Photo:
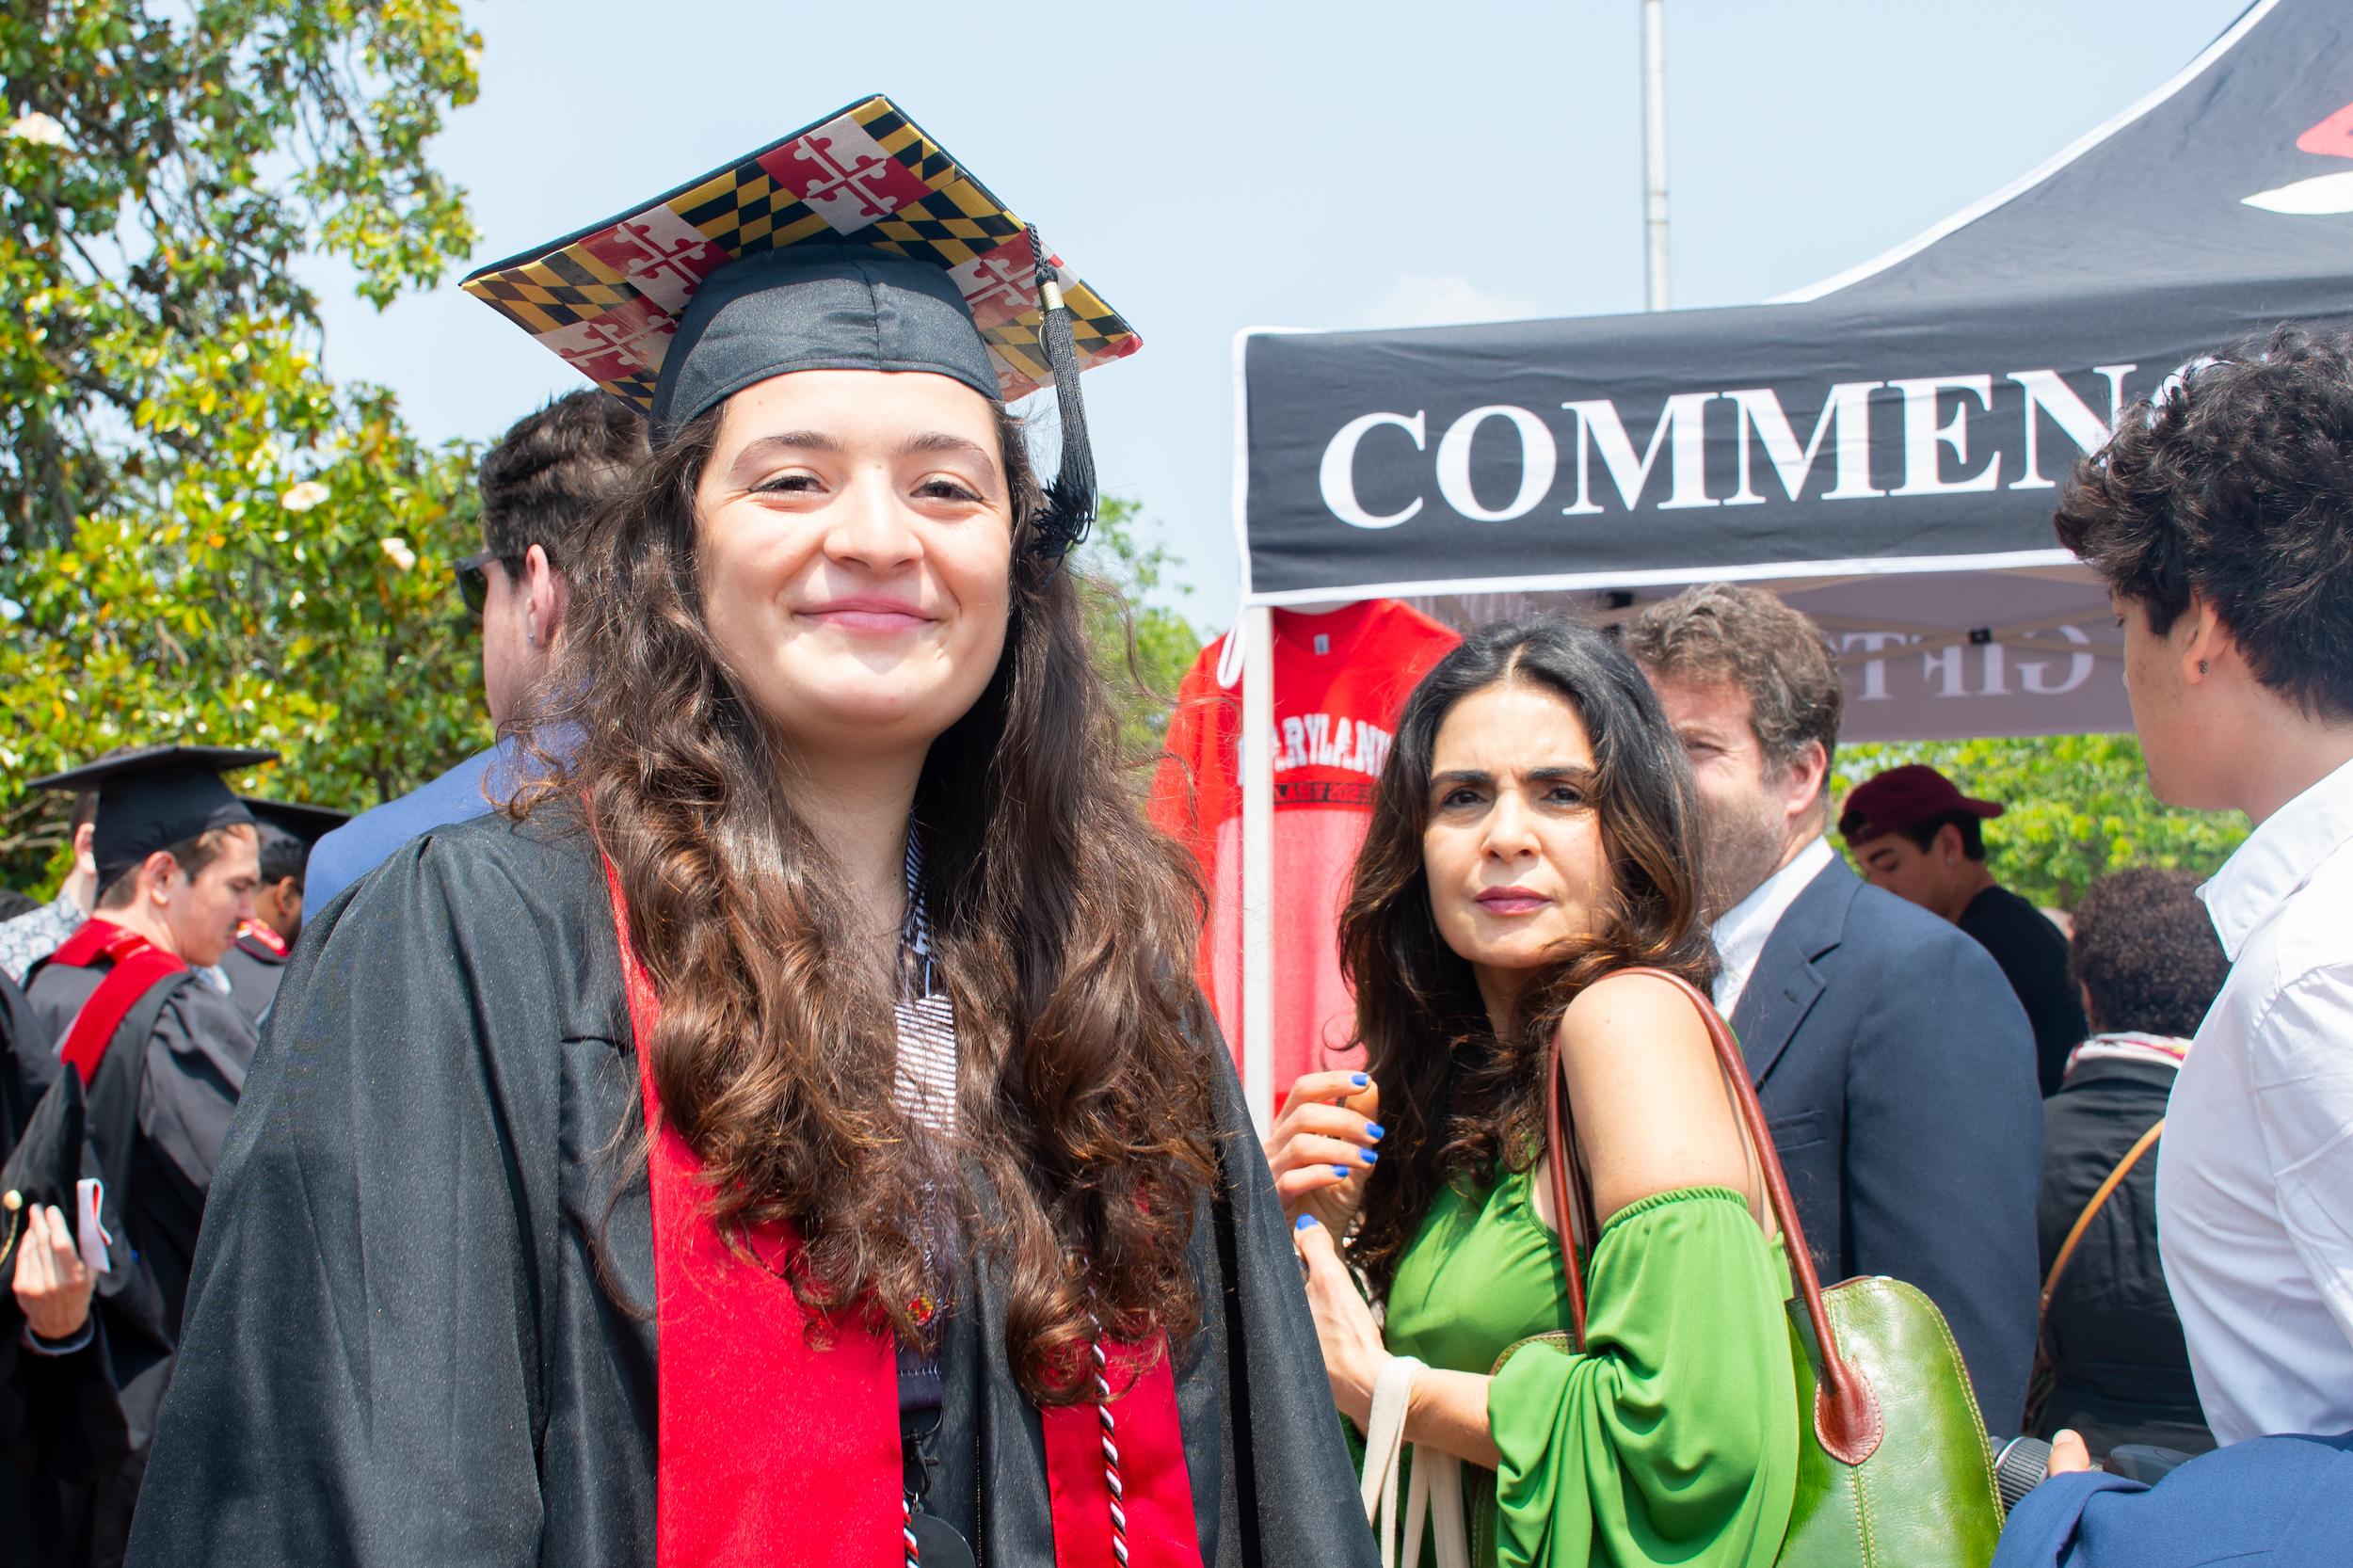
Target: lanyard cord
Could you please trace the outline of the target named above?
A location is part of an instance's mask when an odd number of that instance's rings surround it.
[[[1119,1452],[1116,1442],[1116,1422],[1111,1408],[1112,1392],[1108,1378],[1108,1365],[1099,1325],[1096,1324],[1090,1350],[1094,1372],[1112,1529],[1112,1550],[1118,1568],[1128,1568],[1128,1553]]]
[[[902,968],[905,991],[897,1011],[902,1059],[900,1091],[909,1112],[940,1131],[952,1129],[956,1053],[952,1010],[925,1004],[935,994],[936,972],[929,921],[921,891],[921,836],[911,825],[905,863],[906,912],[902,933]],[[906,1400],[910,1380],[917,1384],[916,1402],[902,1404],[902,1434],[904,1459],[903,1539],[904,1568],[921,1568],[921,1546],[918,1528],[919,1505],[929,1489],[929,1467],[922,1451],[922,1440],[937,1431],[944,1402],[936,1354],[919,1357],[902,1348],[899,1357],[903,1402]],[[1090,1356],[1112,1530],[1112,1553],[1117,1568],[1127,1568],[1129,1559],[1116,1420],[1112,1413],[1108,1357],[1099,1324],[1091,1320]],[[934,1060],[945,1056],[947,1107],[932,1105],[920,1076],[908,1074],[904,1065],[911,1048],[920,1054],[927,1046]],[[931,1254],[928,1229],[925,1243],[928,1274]],[[928,1409],[930,1425],[919,1424]]]

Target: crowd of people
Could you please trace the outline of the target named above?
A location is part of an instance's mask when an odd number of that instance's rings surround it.
[[[2353,1558],[2353,342],[2288,329],[2218,356],[2132,408],[2062,496],[2057,533],[2110,586],[2152,789],[2176,806],[2246,812],[2254,831],[2216,877],[2130,866],[2095,882],[2065,928],[1998,882],[2000,805],[1910,766],[1833,797],[1842,685],[1822,633],[1763,590],[1695,586],[1606,632],[1562,618],[1485,626],[1434,663],[1399,712],[1337,932],[1364,1066],[1305,1075],[1259,1136],[1194,976],[1200,876],[1128,782],[1068,557],[1094,508],[1067,313],[1038,266],[1066,446],[1057,473],[1034,472],[964,296],[926,261],[818,244],[734,254],[680,300],[648,410],[584,390],[522,419],[481,465],[483,550],[455,568],[480,632],[496,747],[358,819],[235,796],[223,780],[268,753],[157,745],[34,781],[72,794],[72,874],[0,930],[11,1325],[0,1356],[0,1560],[141,1564],[889,1562],[1372,1565],[1404,1478],[1407,1534],[1447,1563],[1763,1566],[1834,1535],[1825,1470],[1913,1440],[1921,1392],[1855,1384],[1817,1280],[1897,1280],[1949,1350],[1878,1375],[1958,1392],[1981,1472],[1903,1481],[1952,1561],[2055,1565]],[[2047,1438],[2050,1477],[2000,1516],[1994,1446]]]

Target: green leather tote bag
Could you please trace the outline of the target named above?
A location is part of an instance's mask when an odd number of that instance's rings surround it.
[[[1795,1343],[1800,1411],[1804,1414],[1795,1509],[1775,1563],[1782,1568],[1988,1568],[2003,1522],[1988,1435],[1956,1342],[1936,1306],[1914,1287],[1882,1276],[1860,1277],[1823,1288],[1743,1060],[1728,1029],[1708,1000],[1678,976],[1644,968],[1682,989],[1699,1010],[1761,1166],[1769,1202],[1783,1235],[1797,1292],[1786,1304]],[[1580,1240],[1598,1235],[1591,1194],[1575,1151],[1573,1126],[1556,1045],[1547,1106],[1550,1178],[1556,1214],[1577,1225]],[[1583,1282],[1573,1269],[1567,1274],[1575,1344],[1582,1347],[1586,1318]]]

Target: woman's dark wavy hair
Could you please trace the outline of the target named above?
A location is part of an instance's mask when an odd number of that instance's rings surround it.
[[[1340,929],[1342,963],[1356,998],[1356,1039],[1366,1046],[1386,1131],[1349,1251],[1377,1289],[1385,1293],[1404,1248],[1446,1182],[1483,1182],[1497,1166],[1529,1170],[1543,1151],[1545,1074],[1558,1020],[1577,993],[1610,971],[1639,964],[1668,969],[1705,990],[1718,966],[1703,913],[1697,794],[1685,755],[1643,675],[1609,636],[1573,621],[1548,619],[1492,625],[1475,633],[1431,670],[1408,698],[1376,791],[1369,829],[1354,867]],[[1596,760],[1593,793],[1612,885],[1593,930],[1539,974],[1501,1037],[1490,1024],[1469,964],[1444,941],[1434,920],[1423,856],[1435,745],[1443,722],[1465,697],[1510,681],[1534,685],[1561,697],[1581,718]]]
[[[999,438],[1014,501],[1014,582],[1004,653],[982,697],[931,746],[914,800],[936,960],[956,1012],[960,1050],[959,1134],[950,1144],[916,1127],[893,1099],[893,999],[870,967],[840,959],[861,946],[841,880],[792,807],[792,756],[758,719],[706,629],[698,573],[696,484],[716,442],[724,404],[683,426],[593,522],[567,574],[572,598],[562,654],[531,723],[538,785],[518,799],[517,813],[585,800],[597,838],[617,870],[634,941],[664,1003],[649,1050],[664,1113],[705,1163],[713,1217],[739,1246],[757,1226],[788,1221],[804,1240],[787,1272],[798,1297],[821,1314],[876,1313],[909,1345],[927,1338],[914,1303],[943,1291],[948,1261],[928,1262],[923,1220],[940,1191],[959,1192],[967,1225],[1007,1283],[1007,1352],[1024,1388],[1039,1402],[1071,1402],[1084,1391],[1077,1373],[1096,1326],[1126,1340],[1192,1334],[1202,1311],[1186,1254],[1197,1200],[1216,1177],[1209,1057],[1192,1023],[1199,896],[1181,849],[1146,826],[1122,769],[1112,706],[1082,631],[1082,585],[1034,549],[1044,502],[1016,422],[999,410]],[[568,758],[551,739],[562,724],[579,731]],[[986,1202],[958,1177],[976,1169]]]

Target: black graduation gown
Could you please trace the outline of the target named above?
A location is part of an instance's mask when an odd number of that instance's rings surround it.
[[[0,1313],[0,1566],[52,1564],[86,1557],[90,1483],[107,1465],[77,1440],[87,1395],[102,1393],[93,1352],[59,1358],[36,1358],[17,1341],[22,1320],[14,1312]],[[35,1085],[47,1080],[40,1064],[51,1056],[50,1034],[17,984],[0,972],[0,1160],[14,1153],[40,1096]],[[13,1271],[13,1250],[0,1272],[0,1292],[6,1292]],[[23,1219],[7,1215],[0,1220],[13,1230]]]
[[[17,1542],[0,1542],[0,1564],[28,1538],[36,1543],[27,1562],[112,1564],[121,1560],[143,1466],[169,1378],[206,1196],[255,1045],[253,1028],[229,999],[185,971],[165,979],[159,1009],[135,1004],[123,1018],[89,1087],[88,1134],[91,1154],[108,1184],[107,1208],[116,1230],[111,1264],[93,1295],[94,1334],[87,1347],[58,1358],[21,1353],[7,1368],[5,1461],[23,1492],[26,1528]],[[103,971],[43,962],[33,972],[26,995],[42,1031],[58,1042],[101,981]],[[52,1050],[19,1055],[18,1067],[37,1097],[66,1069]],[[111,1146],[114,1126],[132,1127],[128,1149]]]
[[[609,901],[594,849],[576,826],[492,816],[418,838],[325,913],[297,947],[219,1174],[217,1200],[201,1243],[181,1367],[163,1413],[130,1557],[141,1568],[213,1568],[290,1562],[384,1565],[653,1564],[657,1347],[649,1204],[643,1164],[620,1165],[642,1108]],[[1208,1564],[1370,1564],[1376,1562],[1277,1202],[1229,1068],[1219,1091],[1223,1192],[1204,1206],[1190,1251],[1206,1304],[1206,1331],[1176,1352],[1176,1391],[1200,1536]],[[1001,1295],[984,1270],[959,1282],[960,1308],[942,1352],[946,1403],[929,1509],[963,1530],[987,1565],[1050,1568],[1050,1515],[1039,1422],[1003,1365]],[[792,1400],[785,1387],[746,1396]]]
[[[219,968],[230,983],[232,998],[257,1028],[270,1005],[290,956],[278,952],[258,936],[241,936],[223,955]]]
[[[19,985],[0,971],[0,1160],[12,1151],[35,1108],[36,1098],[20,1062],[48,1057],[52,1048],[50,1036]]]
[[[107,1048],[142,1054],[135,1147],[130,1159],[124,1215],[131,1245],[163,1297],[163,1330],[176,1341],[207,1195],[257,1044],[255,1029],[235,1003],[199,975],[183,974],[163,1004],[146,1039],[131,1040],[142,1009],[133,1007]],[[36,968],[27,991],[37,1014],[58,1043],[103,977],[102,971],[44,963]],[[103,1065],[93,1084],[92,1127],[104,1122],[95,1097],[105,1079]],[[101,1163],[115,1170],[121,1157],[102,1147]],[[63,1069],[53,1054],[46,1065],[51,1076]]]

